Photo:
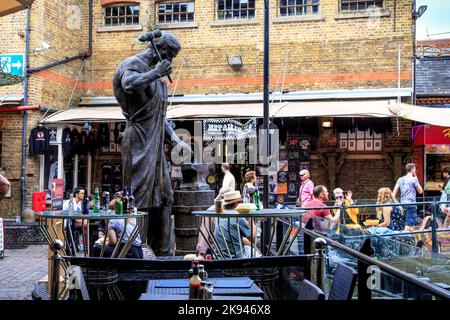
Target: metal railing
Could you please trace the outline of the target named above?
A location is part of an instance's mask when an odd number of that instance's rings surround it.
[[[328,245],[336,248],[357,259],[358,285],[358,300],[372,300],[372,291],[367,285],[370,276],[369,267],[375,266],[389,275],[406,282],[406,283],[423,290],[439,299],[450,300],[450,292],[432,283],[420,279],[416,276],[398,269],[386,263],[376,260],[371,257],[372,253],[371,240],[370,238],[366,238],[359,251],[350,248],[321,234],[314,231],[313,219],[310,219],[302,231],[304,235],[304,246],[305,254],[310,254],[311,250],[312,239],[321,238],[325,239]],[[324,284],[318,283],[319,286]]]

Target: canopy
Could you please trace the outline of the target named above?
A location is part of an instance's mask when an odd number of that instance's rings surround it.
[[[421,107],[404,104],[398,104],[393,100],[350,100],[348,101],[301,101],[274,103],[270,104],[270,117],[394,117],[398,116],[410,120],[444,126],[450,126],[450,109]],[[186,119],[219,118],[229,117],[234,118],[240,118],[263,117],[263,103],[233,103],[235,104],[225,103],[221,104],[177,104],[168,107],[167,119]],[[73,123],[96,122],[119,122],[125,120],[120,107],[81,107],[57,112],[44,119],[41,123]]]
[[[20,11],[25,9],[30,6],[33,2],[35,0],[1,0],[0,3],[0,17]]]

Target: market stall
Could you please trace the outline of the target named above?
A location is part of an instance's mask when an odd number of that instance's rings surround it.
[[[430,125],[422,125],[413,127],[413,162],[417,163],[419,180],[424,182],[425,196],[440,196],[440,192],[444,183],[441,173],[444,168],[450,169],[450,127],[446,127]]]

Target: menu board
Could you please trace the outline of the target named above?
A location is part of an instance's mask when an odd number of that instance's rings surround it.
[[[52,212],[55,213],[62,213],[63,209],[64,186],[64,180],[60,179],[53,179],[52,181],[51,198],[51,202]]]

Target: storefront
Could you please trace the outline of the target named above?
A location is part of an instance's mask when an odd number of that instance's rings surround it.
[[[446,168],[450,169],[450,127],[427,125],[421,125],[413,128],[413,133],[414,161],[418,166],[418,177],[425,187],[425,195],[430,197],[439,196],[444,182],[443,178],[441,175],[443,169]]]

